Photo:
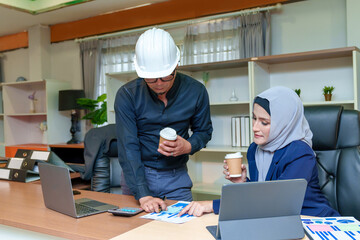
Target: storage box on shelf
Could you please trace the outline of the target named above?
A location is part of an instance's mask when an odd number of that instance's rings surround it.
[[[325,50],[304,52],[229,61],[179,66],[178,70],[187,74],[204,83],[208,91],[210,100],[212,121],[214,130],[212,139],[204,149],[190,157],[188,164],[189,173],[194,183],[193,191],[195,199],[210,198],[217,198],[221,193],[221,185],[229,182],[223,178],[222,169],[224,156],[228,153],[240,151],[244,156],[244,163],[247,164],[246,153],[248,147],[231,147],[231,116],[252,115],[252,102],[255,96],[270,87],[280,85],[295,89],[301,89],[301,98],[304,105],[339,104],[351,109],[359,109],[359,100],[360,90],[359,81],[360,71],[358,66],[360,59],[359,50],[355,47],[342,48]],[[128,81],[136,78],[136,72],[126,72],[124,73],[113,73],[107,75],[108,102],[108,118],[110,123],[115,123],[113,108],[114,101],[117,89]],[[322,93],[322,87],[331,85],[335,87],[332,102],[326,102]],[[229,101],[234,89],[238,101]],[[202,77],[208,75],[208,80],[205,84]],[[250,132],[252,132],[252,127],[250,123]]]
[[[58,94],[59,90],[70,89],[70,83],[51,80],[43,80],[41,81],[18,82],[12,83],[3,83],[3,90],[4,114],[4,138],[6,146],[12,146],[22,144],[34,143],[39,144],[45,144],[61,142],[65,142],[70,136],[68,129],[70,129],[70,122],[68,114],[63,113],[58,111]],[[45,132],[40,129],[40,124],[45,121],[48,129]],[[33,94],[35,100],[31,100]]]

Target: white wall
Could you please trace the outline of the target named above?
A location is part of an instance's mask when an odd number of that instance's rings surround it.
[[[357,30],[357,26],[360,21],[360,15],[356,13],[360,8],[360,0],[307,0],[283,5],[282,11],[272,14],[272,54],[276,54],[317,50],[349,46],[358,45],[360,37],[360,31]],[[53,79],[72,82],[72,87],[76,89],[82,88],[80,52],[78,44],[71,40],[59,43],[51,44],[51,78]],[[28,49],[19,49],[14,51],[5,52],[4,65],[4,74],[5,82],[12,82],[19,76],[29,77]],[[349,41],[346,39],[349,35]]]
[[[2,61],[3,65],[4,75],[4,82],[15,82],[17,78],[21,76],[27,79],[29,79],[29,62],[28,49],[18,49],[13,51],[9,51],[5,53]]]
[[[82,89],[83,86],[82,81],[82,72],[81,65],[79,44],[72,40],[58,43],[51,44],[51,78],[57,80],[64,81],[68,81],[72,83],[72,89]]]
[[[360,47],[360,25],[359,27],[360,19],[360,13],[359,15],[360,7],[360,1],[358,0],[346,0],[346,7],[347,13],[346,11],[347,20],[346,18],[347,24],[347,40],[348,46],[355,46]]]
[[[346,0],[308,0],[289,4],[284,4],[282,10],[278,13],[272,14],[272,30],[271,32],[272,42],[271,46],[273,55],[287,53],[307,51],[334,48],[343,47],[347,47],[346,32]],[[358,2],[360,0],[352,0]]]
[[[51,68],[50,78],[55,80],[64,81],[68,81],[72,83],[72,88],[77,89],[82,89],[82,78],[81,67],[80,52],[78,44],[73,41],[66,41],[59,43],[51,44],[50,48]],[[33,60],[29,55],[29,49],[17,49],[17,50],[5,52],[3,60],[4,78],[4,82],[15,82],[18,76],[22,76],[29,80],[29,62]],[[42,80],[40,79],[32,79],[35,80]]]

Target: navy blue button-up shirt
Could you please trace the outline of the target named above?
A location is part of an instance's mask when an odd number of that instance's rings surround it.
[[[127,185],[135,195],[136,199],[151,195],[145,178],[144,165],[153,168],[161,170],[178,168],[185,165],[189,158],[187,154],[174,157],[167,157],[161,154],[157,151],[159,142],[159,132],[166,127],[170,127],[176,130],[178,135],[190,142],[192,149],[190,154],[193,154],[203,148],[211,138],[213,130],[210,115],[209,99],[205,86],[198,81],[184,74],[177,73],[173,85],[166,95],[168,101],[167,106],[157,97],[157,94],[150,89],[142,78],[138,78],[122,86],[117,93],[114,106],[116,114],[116,127],[118,143],[118,148],[119,160],[122,167]],[[189,137],[189,127],[192,133]]]

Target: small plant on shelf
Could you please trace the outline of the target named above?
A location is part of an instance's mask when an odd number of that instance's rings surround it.
[[[332,93],[335,88],[332,86],[324,86],[323,90],[323,94],[325,98],[325,101],[331,101]]]
[[[301,89],[296,89],[294,90],[299,97],[300,97],[301,91]]]

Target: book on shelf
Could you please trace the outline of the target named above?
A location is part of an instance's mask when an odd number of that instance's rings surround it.
[[[246,143],[245,136],[245,120],[244,116],[241,116],[240,119],[240,123],[241,131],[240,129],[241,137],[241,147],[246,147],[245,141]]]
[[[236,117],[231,117],[231,146],[234,147],[236,146],[236,123],[234,122],[236,122],[235,118],[236,120]]]
[[[236,142],[236,147],[240,147],[241,145],[241,138],[240,134],[241,136],[240,121],[240,117],[236,117],[236,123],[235,121],[237,131]]]
[[[241,146],[240,137],[240,118],[239,116],[235,116],[231,118],[231,141],[232,147],[239,147]]]
[[[241,147],[248,147],[250,144],[250,117],[248,116],[240,116],[240,127],[241,143]]]
[[[244,132],[245,137],[245,141],[244,145],[245,147],[249,147],[250,145],[250,118],[251,117],[247,116],[242,117],[246,120],[244,120],[245,124],[245,134]]]
[[[250,130],[250,117],[248,116],[235,116],[231,117],[231,145],[234,147],[248,147],[250,144],[251,135]]]

